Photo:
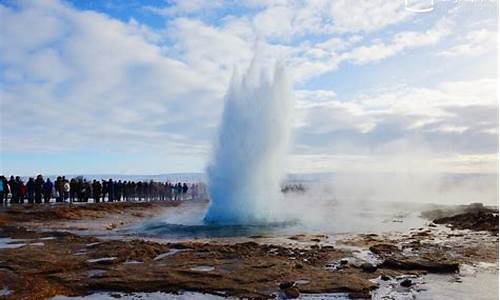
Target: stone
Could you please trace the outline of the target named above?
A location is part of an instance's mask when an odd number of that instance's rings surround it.
[[[362,264],[361,263],[360,267],[363,271],[368,272],[375,272],[377,270],[377,266],[374,265],[370,263],[366,263],[366,262]]]
[[[300,292],[298,288],[296,287],[291,287],[283,290],[284,294],[286,295],[287,299],[294,299],[299,297],[300,296]]]
[[[413,283],[412,280],[408,279],[403,279],[405,280],[401,281],[400,285],[403,287],[411,287]]]
[[[386,281],[392,280],[390,279],[392,278],[388,276],[384,274],[383,273],[380,277],[381,280]]]
[[[384,268],[402,270],[423,270],[428,271],[434,273],[453,273],[459,271],[459,264],[455,262],[437,262],[424,260],[412,259],[404,259],[386,258],[383,262],[379,267]]]
[[[293,281],[285,281],[281,283],[280,282],[279,287],[280,289],[284,290],[295,286],[295,282]]]
[[[370,247],[369,248],[370,251],[375,254],[380,255],[388,255],[399,252],[399,248],[397,246],[390,244],[377,244]]]

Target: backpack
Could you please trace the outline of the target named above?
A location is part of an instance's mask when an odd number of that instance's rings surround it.
[[[65,192],[69,192],[70,190],[70,184],[66,182],[65,182],[63,186],[63,191]]]

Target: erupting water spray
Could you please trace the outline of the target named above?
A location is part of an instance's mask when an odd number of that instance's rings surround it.
[[[254,58],[247,72],[241,77],[235,70],[225,98],[225,105],[219,130],[219,135],[214,150],[213,159],[207,170],[208,180],[208,190],[211,201],[204,219],[206,223],[225,224],[258,224],[284,221],[282,195],[280,188],[283,172],[283,160],[287,152],[289,139],[294,99],[292,87],[282,64],[276,63],[274,69],[266,67],[265,63]]]

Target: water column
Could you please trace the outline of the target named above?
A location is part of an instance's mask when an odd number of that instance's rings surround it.
[[[214,149],[213,158],[207,169],[210,204],[204,219],[206,223],[225,224],[258,224],[284,221],[282,211],[283,199],[280,189],[283,176],[283,159],[287,154],[294,101],[293,91],[283,65],[277,62],[273,68],[254,58],[247,72],[241,77],[237,72],[234,73],[225,97],[225,105],[220,124],[218,137]]]

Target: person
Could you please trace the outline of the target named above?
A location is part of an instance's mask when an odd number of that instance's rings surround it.
[[[76,192],[77,200],[78,202],[82,202],[84,197],[85,190],[84,186],[83,179],[82,177],[79,177],[76,182]]]
[[[64,183],[62,179],[62,177],[58,176],[54,184],[56,193],[56,202],[61,202],[63,201],[64,193]]]
[[[105,202],[105,199],[108,194],[108,182],[106,180],[102,179],[101,181],[103,182],[101,182],[102,188],[102,202]]]
[[[11,176],[8,182],[8,184],[10,188],[11,198],[10,202],[13,203],[17,203],[18,201],[17,184],[16,180],[15,180],[14,176]]]
[[[137,190],[138,201],[142,201],[143,195],[143,183],[144,182],[140,181],[137,183],[136,192]]]
[[[43,178],[41,174],[38,174],[35,180],[35,189],[34,187],[35,193],[35,203],[41,203],[42,201],[43,188],[44,182]]]
[[[196,183],[192,183],[189,189],[190,191],[190,195],[192,200],[198,199],[198,185]]]
[[[175,200],[181,200],[182,186],[180,182],[177,182],[176,186],[175,184]]]
[[[166,199],[170,201],[171,199],[172,201],[172,188],[171,183],[167,181],[166,184],[166,189],[165,191],[166,195]]]
[[[0,184],[2,184],[3,193],[3,197],[0,200],[0,202],[5,203],[7,203],[7,200],[9,192],[9,187],[7,179],[5,176],[2,176]]]
[[[52,196],[53,184],[50,179],[51,178],[47,178],[46,181],[43,186],[43,193],[44,203],[49,203]]]
[[[109,179],[108,182],[107,186],[108,192],[108,202],[113,202],[115,198],[115,188],[114,183],[112,179]]]
[[[122,182],[123,181],[119,180],[115,183],[115,193],[114,191],[115,196],[114,199],[119,202],[121,201],[123,189]]]
[[[24,183],[20,177],[16,177],[17,182],[18,180],[17,186],[18,184],[18,190],[19,198],[18,196],[19,203],[23,204],[26,196],[26,187]]]
[[[0,176],[0,203],[4,204],[3,203],[4,195],[4,183],[3,185],[4,176]]]
[[[62,181],[63,179],[64,184],[63,185],[63,190],[64,196],[63,200],[65,201],[70,197],[71,189],[70,191],[71,187],[70,182],[67,181],[63,175]]]
[[[92,194],[92,190],[90,182],[85,179],[83,181],[83,191],[82,189],[83,202],[88,202],[88,201]]]
[[[102,192],[102,188],[100,182],[94,179],[92,185],[93,196],[91,197],[93,198],[95,203],[99,203],[100,201],[101,194]]]
[[[188,188],[189,189],[186,183],[183,183],[182,188],[182,197],[185,201],[187,197]]]
[[[30,177],[26,185],[27,191],[27,195],[28,203],[32,204],[33,203],[34,203],[35,184],[35,182],[33,177]]]
[[[75,178],[72,178],[70,181],[70,201],[72,204],[75,200],[77,195],[77,182]]]
[[[147,199],[148,201],[152,201],[153,199],[153,181],[151,180],[150,182],[146,182],[146,189]]]

